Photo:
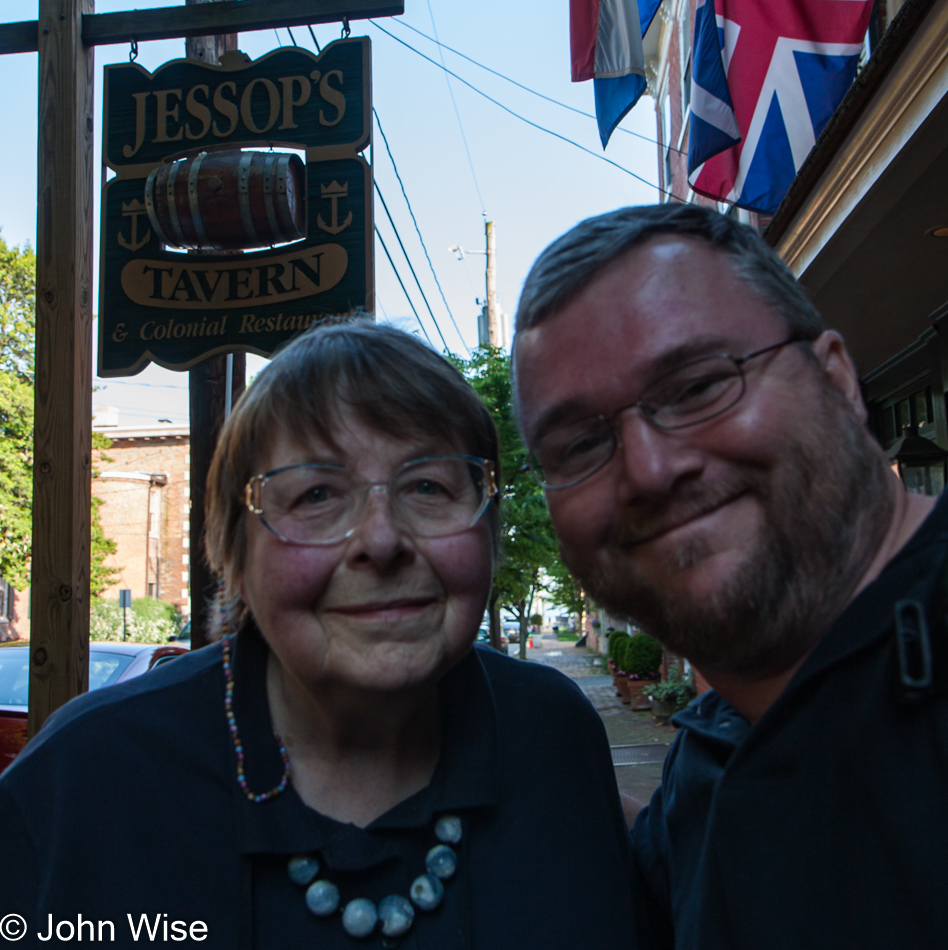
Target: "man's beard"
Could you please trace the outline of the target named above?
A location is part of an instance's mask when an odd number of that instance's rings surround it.
[[[784,469],[769,474],[749,467],[738,472],[727,484],[685,490],[632,515],[614,528],[608,559],[573,569],[595,600],[616,616],[627,617],[662,641],[667,648],[707,671],[720,671],[754,680],[778,674],[803,657],[822,637],[850,599],[881,544],[891,520],[894,503],[888,484],[888,471],[881,453],[840,394],[829,386],[822,419],[812,419],[811,435],[786,446]],[[660,587],[636,566],[634,543],[698,513],[705,512],[744,492],[759,500],[765,515],[755,547],[728,581],[706,598],[691,597],[673,585]],[[692,569],[710,554],[706,540],[700,538],[679,546],[663,565],[671,575]]]

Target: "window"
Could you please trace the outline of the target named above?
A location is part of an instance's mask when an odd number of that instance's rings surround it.
[[[4,580],[0,578],[0,622],[6,622],[12,619],[13,612],[15,589]]]
[[[663,195],[661,200],[668,200],[672,191],[672,176],[671,147],[672,135],[670,98],[667,92],[661,97],[660,136],[662,159],[662,187],[668,194]]]
[[[692,60],[689,53],[687,65],[683,76],[682,87],[682,123],[683,127],[687,122],[690,105],[692,89]]]
[[[89,691],[114,684],[134,658],[132,654],[116,654],[97,651],[90,654],[89,663]]]
[[[915,426],[925,434],[925,430],[934,423],[933,398],[933,388],[929,385],[910,393],[890,402],[877,411],[877,431],[883,445],[887,447],[901,437],[905,428]]]
[[[28,700],[29,665],[29,647],[10,647],[0,651],[0,704],[11,706],[27,706]]]

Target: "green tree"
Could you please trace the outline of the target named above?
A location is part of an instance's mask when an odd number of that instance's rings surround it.
[[[9,247],[0,234],[0,371],[11,373],[28,384],[32,384],[34,361],[35,314],[35,254],[30,247]]]
[[[541,488],[527,468],[527,451],[520,437],[514,417],[510,376],[510,356],[500,349],[495,347],[481,347],[474,351],[468,361],[454,357],[454,362],[472,385],[493,416],[500,438],[503,498],[502,510],[501,553],[489,605],[492,643],[499,643],[499,609],[507,610],[517,619],[520,629],[520,656],[525,659],[529,622],[536,596],[543,586],[544,575],[558,560],[556,540]]]
[[[33,343],[35,332],[35,255],[30,248],[9,247],[0,235],[0,575],[17,588],[24,588],[29,583],[28,563],[31,539],[31,511],[33,444]]]
[[[31,542],[33,439],[33,391],[35,335],[35,254],[30,247],[9,247],[0,235],[0,575],[20,590],[29,584],[28,564]],[[104,566],[105,557],[115,551],[115,544],[104,536],[98,511],[100,500],[93,498],[91,532],[91,586],[93,594],[102,593],[116,572]]]
[[[104,501],[92,493],[91,502],[90,550],[90,592],[93,597],[99,597],[115,580],[120,572],[117,568],[109,567],[104,563],[107,557],[116,553],[117,545],[115,541],[106,537],[101,521],[100,508]],[[92,448],[100,451],[108,449],[113,443],[100,432],[92,432]],[[102,461],[112,461],[107,455],[99,454]],[[98,477],[99,473],[94,467],[92,474],[93,480]]]
[[[548,577],[547,591],[553,604],[562,607],[576,617],[576,628],[579,638],[583,635],[585,628],[585,619],[587,608],[587,597],[580,583],[570,572],[558,555],[553,564],[547,569]]]
[[[0,575],[16,588],[22,589],[29,584],[28,564],[30,555],[31,531],[33,396],[32,387],[15,373],[0,370]]]

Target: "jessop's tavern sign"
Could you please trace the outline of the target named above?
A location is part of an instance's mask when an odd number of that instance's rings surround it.
[[[104,191],[102,207],[99,325],[99,376],[134,374],[152,360],[172,369],[184,369],[217,352],[242,349],[266,355],[323,315],[373,308],[372,170],[361,154],[371,138],[370,42],[366,37],[333,42],[318,56],[298,48],[280,49],[252,62],[241,53],[228,53],[219,67],[185,59],[168,63],[152,73],[133,63],[105,67],[104,162],[116,173]],[[305,163],[287,148],[305,150]]]

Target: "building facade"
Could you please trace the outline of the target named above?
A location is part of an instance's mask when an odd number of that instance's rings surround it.
[[[29,638],[29,589],[22,591],[14,589],[6,580],[0,578],[0,642]]]
[[[105,535],[117,544],[117,551],[106,559],[106,565],[118,571],[114,581],[102,596],[108,599],[118,599],[118,590],[129,589],[133,599],[148,596],[171,602],[185,616],[190,616],[190,436],[188,427],[165,425],[144,428],[97,425],[94,429],[111,440],[111,447],[94,452],[94,467],[98,474],[93,481],[93,494],[101,500],[99,514]]]
[[[826,325],[842,333],[859,369],[872,429],[892,459],[902,461],[902,449],[921,436],[931,447],[923,477],[905,480],[909,489],[937,495],[944,486],[948,425],[945,394],[948,389],[948,194],[944,185],[948,171],[948,0],[879,0],[873,21],[871,53],[857,79],[810,153],[764,235],[797,276],[824,317]]]

